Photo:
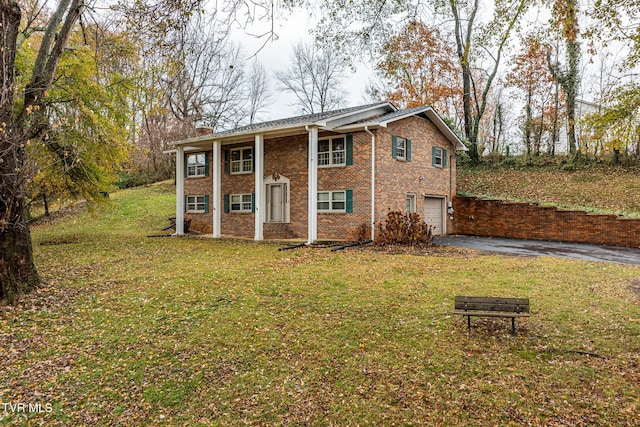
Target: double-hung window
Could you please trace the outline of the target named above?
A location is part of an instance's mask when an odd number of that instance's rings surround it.
[[[446,167],[445,152],[445,150],[439,147],[434,146],[432,150],[432,157],[433,155],[432,165],[436,167],[442,167],[440,168]]]
[[[405,162],[411,162],[411,151],[412,153],[411,144],[411,140],[407,138],[401,137],[396,135],[392,135],[392,158]]]
[[[406,139],[398,137],[396,139],[396,158],[402,160],[406,160],[407,156],[407,144]]]
[[[332,138],[318,140],[318,166],[342,166],[346,165],[346,146],[345,137],[336,137]]]
[[[252,194],[230,194],[230,208],[231,212],[252,212]]]
[[[325,212],[346,212],[346,191],[342,190],[343,191],[325,191],[317,193],[318,211]]]
[[[207,203],[206,196],[202,195],[196,196],[186,196],[186,211],[192,213],[203,213],[207,211]]]
[[[231,173],[234,174],[250,173],[253,172],[253,148],[249,147],[249,148],[232,149],[230,153],[231,155]]]
[[[199,177],[206,176],[206,153],[199,153],[195,154],[187,154],[187,177]]]

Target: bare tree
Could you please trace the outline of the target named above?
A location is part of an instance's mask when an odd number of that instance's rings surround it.
[[[182,35],[182,39],[178,46],[178,55],[169,64],[167,79],[166,97],[170,112],[188,129],[193,129],[195,123],[204,124],[215,128],[238,124],[242,116],[241,110],[244,102],[243,84],[244,80],[244,63],[240,47],[228,41],[227,32],[219,33],[213,24],[204,33],[197,20]]]
[[[297,99],[296,103],[304,113],[310,114],[327,111],[341,106],[344,102],[344,92],[341,84],[346,68],[342,58],[336,54],[335,49],[317,49],[315,45],[299,42],[294,48],[289,66],[286,70],[277,72],[276,76],[284,90],[291,92]]]
[[[252,64],[251,71],[246,81],[247,89],[247,100],[246,115],[250,124],[254,123],[263,109],[268,106],[271,100],[271,94],[269,90],[268,76],[264,67],[259,62],[253,62]]]

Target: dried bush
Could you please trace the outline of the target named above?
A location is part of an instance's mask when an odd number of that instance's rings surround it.
[[[376,244],[383,245],[397,244],[408,245],[429,245],[432,241],[432,227],[425,223],[417,213],[406,214],[399,211],[390,211],[385,221],[377,224]]]
[[[357,242],[363,242],[369,240],[371,237],[371,228],[370,224],[365,223],[361,223],[357,228],[355,232]]]

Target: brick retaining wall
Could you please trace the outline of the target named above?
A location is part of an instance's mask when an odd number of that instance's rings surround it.
[[[484,200],[471,197],[455,196],[454,201],[455,214],[451,232],[457,234],[528,239],[599,244],[629,247],[640,247],[640,219],[633,219],[612,215],[600,215],[579,211],[560,210],[554,207],[543,207],[533,204],[494,200]]]

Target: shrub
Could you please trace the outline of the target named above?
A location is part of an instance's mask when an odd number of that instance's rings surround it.
[[[432,227],[425,223],[417,213],[408,214],[398,211],[390,211],[384,223],[378,223],[376,238],[376,244],[383,245],[393,244],[414,245],[429,245],[432,241]]]
[[[361,223],[357,228],[355,232],[357,242],[363,242],[369,240],[371,237],[371,228],[370,224],[365,223]]]

